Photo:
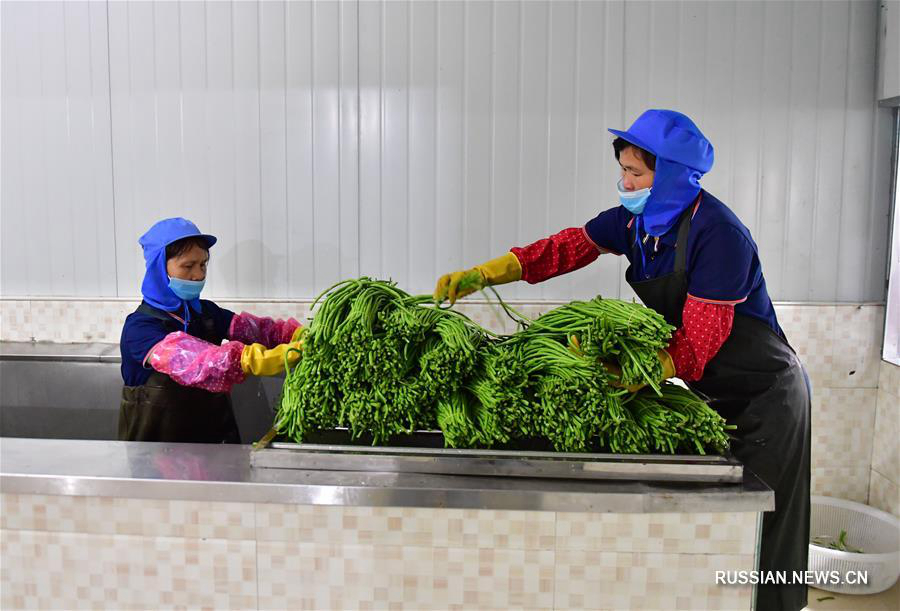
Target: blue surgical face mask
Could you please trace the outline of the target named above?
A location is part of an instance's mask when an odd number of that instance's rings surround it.
[[[617,188],[620,202],[628,211],[635,215],[640,215],[643,211],[646,203],[651,193],[651,188],[646,188],[633,191],[626,191],[621,178],[617,184]]]
[[[205,284],[205,280],[197,281],[186,280],[175,278],[170,276],[168,286],[179,298],[186,301],[190,301],[198,298]]]

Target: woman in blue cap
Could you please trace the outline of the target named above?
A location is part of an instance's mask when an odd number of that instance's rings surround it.
[[[217,241],[214,236],[201,233],[193,223],[183,218],[170,218],[158,222],[140,238],[146,265],[142,288],[143,302],[126,318],[120,341],[124,385],[120,410],[118,434],[120,440],[141,441],[240,443],[240,438],[229,395],[232,386],[243,381],[246,375],[274,375],[284,370],[285,358],[298,359],[300,325],[295,319],[275,320],[246,313],[235,314],[199,297],[205,282],[210,249]]]
[[[608,130],[617,137],[612,144],[623,175],[618,184],[620,206],[604,211],[582,227],[570,228],[476,267],[441,276],[434,291],[436,300],[454,300],[486,286],[521,280],[534,283],[581,268],[605,253],[626,256],[630,263],[625,278],[644,303],[659,312],[677,329],[667,349],[659,352],[664,378],[677,376],[703,395],[736,429],[731,452],[775,491],[775,510],[763,518],[760,570],[806,571],[809,534],[810,456],[810,391],[807,375],[778,323],[763,276],[756,245],[748,230],[727,206],[701,188],[698,180],[713,166],[713,147],[692,121],[683,114],[669,110],[648,110],[626,131]],[[807,600],[806,585],[760,585],[757,594],[759,609],[803,609]]]

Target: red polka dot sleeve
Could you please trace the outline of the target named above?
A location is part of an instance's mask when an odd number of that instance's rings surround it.
[[[734,305],[704,302],[689,296],[683,306],[682,327],[675,332],[667,351],[672,357],[677,377],[687,381],[696,381],[702,377],[705,366],[717,353],[729,335],[732,327],[734,316]]]
[[[583,227],[576,227],[563,230],[547,238],[539,240],[527,246],[509,249],[519,261],[523,271],[522,279],[531,284],[538,283],[553,277],[579,269],[593,262],[603,252],[608,252],[596,246],[587,236]]]

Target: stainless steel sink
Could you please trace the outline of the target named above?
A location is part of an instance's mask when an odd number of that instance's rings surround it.
[[[54,439],[79,439],[116,440],[122,382],[118,344],[63,344],[18,342],[0,342],[0,436]],[[251,378],[236,387],[232,394],[235,412],[243,443],[250,443],[262,437],[272,424],[272,407],[279,394],[283,378]]]

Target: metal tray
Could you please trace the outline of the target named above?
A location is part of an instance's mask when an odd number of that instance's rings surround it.
[[[641,455],[568,453],[522,450],[484,450],[417,447],[377,447],[351,445],[274,443],[251,454],[251,467],[268,468],[308,470],[436,474],[592,480],[617,480],[720,483],[741,483],[743,478],[743,465],[732,457],[719,456]]]

